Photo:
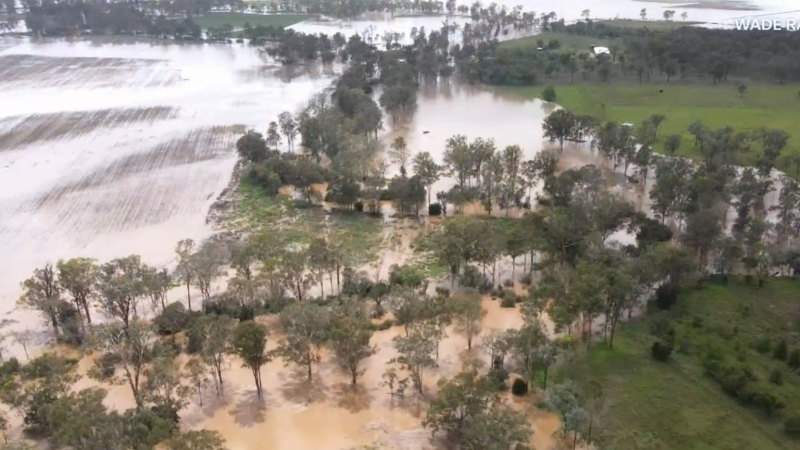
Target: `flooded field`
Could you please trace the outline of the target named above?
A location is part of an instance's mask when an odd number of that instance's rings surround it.
[[[242,366],[237,358],[229,357],[223,374],[225,394],[216,398],[213,386],[209,385],[202,392],[202,406],[198,395],[192,394],[191,403],[181,413],[183,429],[210,429],[220,432],[231,450],[259,449],[268,450],[312,450],[316,449],[347,450],[372,445],[376,448],[399,450],[434,449],[430,431],[422,427],[427,404],[408,389],[404,398],[390,396],[382,377],[388,361],[397,356],[392,339],[404,333],[403,327],[398,326],[374,333],[371,342],[376,352],[362,362],[363,373],[355,387],[351,385],[349,376],[335,363],[328,351],[323,351],[321,362],[315,365],[311,383],[307,381],[305,371],[276,358],[262,368],[264,399],[258,401],[251,371]],[[483,320],[483,329],[470,352],[464,336],[451,327],[439,347],[438,367],[424,371],[425,399],[435,396],[438,378],[452,376],[460,371],[464,362],[477,359],[488,365],[488,353],[481,344],[481,337],[495,330],[502,330],[522,325],[517,308],[501,308],[498,301],[485,298],[482,305],[487,314]],[[549,450],[557,447],[560,418],[554,413],[536,409],[536,395],[520,399],[508,397],[515,407],[528,413],[534,433],[531,442],[536,450]],[[119,409],[132,408],[134,404],[130,390],[126,384],[102,384],[88,377],[83,377],[72,389],[101,386],[109,390],[104,403],[111,408]],[[274,349],[283,338],[276,318],[260,318],[270,331],[268,350]],[[97,358],[94,354],[81,359],[79,373],[86,373]]]
[[[239,45],[226,46],[165,44],[124,39],[32,41],[18,38],[0,38],[0,173],[0,249],[6,256],[0,264],[0,312],[11,311],[19,294],[19,283],[36,267],[63,257],[88,256],[103,260],[139,252],[148,263],[161,266],[171,264],[175,242],[186,237],[201,239],[212,231],[205,221],[208,208],[228,183],[236,157],[234,142],[246,127],[262,130],[282,110],[298,111],[312,95],[330,84],[337,69],[313,67],[285,70],[254,49]]]

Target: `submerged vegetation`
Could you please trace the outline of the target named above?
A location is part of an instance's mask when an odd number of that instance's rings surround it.
[[[780,164],[798,164],[786,152],[790,135],[774,127],[735,128],[696,121],[684,130],[656,105],[626,124],[612,107],[576,103],[577,88],[552,87],[541,94],[563,104],[538,125],[551,146],[528,160],[517,144],[498,149],[492,137],[451,136],[437,162],[429,149],[410,148],[402,134],[382,143],[379,130],[413,118],[419,86],[457,76],[480,82],[532,84],[542,64],[562,64],[564,78],[622,75],[644,78],[647,71],[672,72],[667,54],[691,66],[685,73],[719,83],[734,75],[713,60],[682,53],[688,40],[730,51],[725,31],[657,32],[588,24],[566,27],[543,15],[536,25],[560,32],[626,41],[627,57],[609,60],[575,56],[551,42],[543,50],[497,45],[495,38],[510,29],[532,25],[535,18],[516,9],[507,22],[498,20],[510,12],[476,6],[470,12],[476,21],[454,45],[452,28],[416,33],[408,46],[388,33],[382,50],[356,36],[313,36],[266,27],[249,27],[244,33],[286,65],[301,61],[348,62],[333,88],[313,97],[305,109],[268,118],[264,131],[249,130],[235,142],[239,158],[237,185],[221,199],[233,204],[215,236],[201,243],[185,239],[175,245],[175,264],[168,268],[149,266],[137,254],[104,262],[81,257],[44,264],[22,283],[21,305],[39,313],[67,353],[46,352],[23,364],[12,358],[0,365],[0,400],[22,417],[24,434],[59,448],[225,448],[217,432],[182,430],[181,414],[210,395],[223,400],[230,392],[232,366],[244,367],[258,412],[272,393],[294,397],[299,384],[305,406],[325,398],[322,364],[330,362],[344,375],[347,398],[366,410],[379,389],[400,409],[411,396],[423,416],[414,422],[430,431],[430,443],[438,447],[517,449],[531,442],[530,409],[545,408],[558,417],[560,444],[628,448],[746,445],[753,448],[791,448],[800,433],[800,350],[796,276],[800,267],[800,188],[794,178],[772,171]],[[70,357],[76,349],[94,358],[87,373],[95,382],[121,384],[132,401],[131,409],[107,408],[104,389],[75,387],[82,359]],[[566,168],[558,165],[570,142],[598,150],[597,164]],[[492,300],[517,321],[485,327]],[[286,379],[267,376],[280,364],[291,367]],[[447,336],[457,339],[456,351],[441,356]],[[767,75],[776,78],[790,63],[778,60]],[[445,191],[431,192],[440,179],[451,183]],[[748,64],[737,75],[755,76]],[[692,153],[696,162],[671,155]]]

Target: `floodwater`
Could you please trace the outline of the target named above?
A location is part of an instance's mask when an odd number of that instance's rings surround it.
[[[305,371],[276,358],[262,367],[263,400],[257,400],[252,373],[234,356],[229,356],[224,373],[224,395],[220,398],[216,397],[213,386],[208,384],[202,391],[202,407],[197,392],[192,394],[190,404],[180,413],[183,429],[209,429],[219,431],[226,440],[226,446],[233,450],[258,448],[268,450],[354,449],[369,445],[384,449],[411,450],[436,448],[429,431],[422,427],[427,401],[416,397],[410,386],[404,398],[390,396],[382,376],[390,360],[397,356],[392,339],[404,333],[403,327],[398,326],[374,333],[371,342],[376,352],[362,362],[363,373],[354,388],[350,383],[349,376],[336,365],[328,351],[322,351],[320,363],[314,364],[312,383],[307,383]],[[460,371],[464,363],[478,360],[485,364],[489,362],[488,352],[482,347],[482,337],[491,331],[518,327],[521,323],[517,308],[499,308],[499,302],[484,298],[483,307],[487,313],[483,320],[481,334],[473,340],[473,350],[468,350],[465,337],[450,326],[439,346],[438,367],[427,369],[423,374],[426,400],[436,395],[437,381],[442,377],[451,377]],[[539,410],[535,406],[537,397],[532,395],[521,399],[508,399],[518,408],[527,413],[534,431],[531,442],[537,450],[556,449],[560,422],[557,414]],[[73,389],[100,386],[109,390],[104,404],[111,408],[122,409],[133,407],[133,400],[127,384],[103,384],[84,376]],[[275,349],[283,337],[276,319],[261,317],[262,322],[269,328],[268,350]],[[79,373],[85,374],[94,363],[96,355],[83,357],[79,365]]]
[[[427,150],[438,164],[442,164],[447,140],[454,135],[464,135],[471,141],[476,138],[494,139],[498,152],[511,145],[519,145],[523,153],[523,160],[531,159],[544,148],[558,151],[558,144],[549,142],[543,135],[542,121],[559,106],[537,99],[525,99],[505,94],[489,87],[462,84],[454,80],[446,80],[437,84],[427,84],[422,87],[417,100],[417,108],[411,120],[393,123],[387,118],[391,132],[382,137],[384,148],[396,137],[402,136],[414,154]],[[599,152],[588,150],[587,145],[565,142],[564,151],[559,155],[561,169],[595,164],[602,168],[608,164]],[[448,190],[455,183],[452,177],[443,177],[434,184],[432,201],[435,201],[435,193]],[[399,168],[392,166],[391,171],[399,172]]]
[[[182,45],[120,39],[84,40],[30,40],[26,38],[0,38],[0,227],[0,253],[5,255],[0,264],[0,313],[12,309],[19,294],[19,283],[37,267],[64,257],[87,256],[105,260],[138,252],[149,265],[164,266],[172,263],[175,243],[182,238],[203,239],[213,231],[206,221],[207,209],[229,182],[236,159],[234,141],[247,127],[262,130],[283,110],[299,111],[313,94],[328,86],[339,68],[313,66],[286,70],[256,49],[240,45]]]

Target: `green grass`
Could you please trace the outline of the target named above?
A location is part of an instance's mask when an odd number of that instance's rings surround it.
[[[591,46],[612,46],[617,41],[609,39],[601,39],[576,34],[548,31],[539,34],[511,40],[505,41],[499,44],[499,48],[508,49],[518,49],[535,48],[539,47],[539,40],[543,42],[545,49],[551,40],[557,40],[560,44],[556,51],[562,52],[565,51],[589,52]]]
[[[261,25],[265,26],[286,27],[307,19],[308,15],[298,14],[272,14],[268,15],[235,13],[211,13],[207,15],[195,18],[195,22],[203,29],[213,28],[217,28],[223,25],[228,24],[235,28],[241,28],[247,23],[253,26]]]
[[[734,84],[715,85],[637,84],[576,84],[556,86],[557,102],[573,112],[592,115],[622,123],[628,122],[637,124],[652,114],[662,114],[666,116],[666,120],[659,129],[659,140],[655,147],[662,151],[664,138],[672,134],[680,134],[684,137],[677,155],[697,157],[693,138],[688,132],[689,125],[698,119],[713,129],[730,126],[737,132],[763,127],[785,130],[791,137],[786,149],[796,149],[800,147],[800,135],[795,130],[800,120],[800,85],[749,85],[745,97],[741,99]],[[528,98],[537,98],[545,86],[528,86],[524,87],[503,87],[498,89],[514,96]]]
[[[352,263],[362,263],[374,259],[381,243],[382,219],[361,213],[333,210],[326,219],[326,212],[320,205],[309,205],[304,202],[294,200],[283,194],[271,196],[260,186],[247,176],[241,176],[238,188],[238,202],[233,212],[225,218],[222,225],[226,230],[237,233],[253,234],[264,233],[280,233],[288,244],[307,245],[316,237],[322,236],[327,233],[344,246]]]
[[[800,314],[800,281],[773,279],[761,289],[736,280],[727,285],[710,284],[705,289],[686,292],[678,304],[664,315],[669,318],[676,331],[676,349],[668,363],[657,362],[650,357],[649,349],[655,339],[650,330],[656,316],[652,314],[622,326],[612,349],[602,344],[595,345],[588,354],[581,354],[559,370],[554,378],[570,376],[582,387],[594,379],[603,385],[602,407],[595,410],[595,436],[600,438],[602,448],[731,449],[780,449],[799,448],[781,430],[785,416],[800,414],[800,374],[791,372],[787,365],[755,350],[755,343],[765,336],[773,341],[784,336],[790,343],[790,348],[799,348],[798,321]],[[771,387],[786,404],[786,409],[777,417],[768,417],[755,408],[743,405],[722,391],[719,385],[703,373],[702,358],[711,350],[752,367],[761,384],[768,383],[768,372],[777,368],[784,372],[784,385]]]

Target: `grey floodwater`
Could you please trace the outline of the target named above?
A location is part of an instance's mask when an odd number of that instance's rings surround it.
[[[19,284],[35,267],[67,257],[88,256],[104,260],[138,252],[148,263],[161,266],[171,264],[175,243],[184,238],[202,239],[213,231],[205,222],[209,206],[228,183],[236,158],[234,142],[246,127],[261,130],[283,110],[298,111],[312,95],[330,84],[337,70],[330,67],[303,67],[286,70],[256,49],[240,45],[178,45],[126,39],[32,41],[25,38],[0,38],[0,169],[0,289],[0,312],[11,311],[20,292]]]

